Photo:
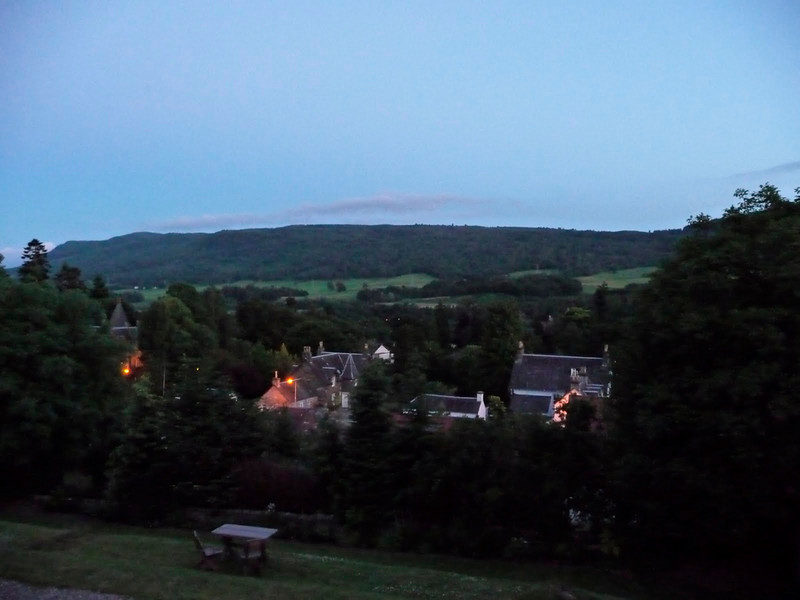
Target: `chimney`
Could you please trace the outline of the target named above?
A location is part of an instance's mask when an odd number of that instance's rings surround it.
[[[482,391],[478,391],[476,395],[476,398],[479,404],[483,403],[484,401],[484,392]]]
[[[304,345],[302,359],[303,357],[303,362],[310,362],[312,355],[311,350],[311,346],[305,346]]]
[[[579,372],[577,368],[570,368],[570,390],[578,390],[580,387],[580,379]]]
[[[325,352],[323,341],[320,341],[319,344],[316,355],[318,356],[324,354]]]
[[[369,360],[370,359],[370,355],[369,348],[367,343],[365,343],[363,348],[363,352],[365,359]]]
[[[603,357],[602,367],[605,369],[610,369],[611,364],[610,363],[610,357],[609,348],[608,344],[604,344],[603,353],[602,359]]]
[[[279,388],[280,387],[281,381],[279,377],[278,376],[278,371],[274,371],[274,376],[272,380],[272,385]]]
[[[518,356],[522,356],[524,353],[524,344],[522,340],[521,339],[518,343]]]

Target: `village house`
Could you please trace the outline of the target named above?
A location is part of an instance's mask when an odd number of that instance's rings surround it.
[[[258,403],[261,409],[289,408],[306,409],[320,407],[331,409],[342,408],[347,410],[350,406],[350,399],[356,388],[360,374],[373,357],[392,356],[384,346],[380,346],[378,350],[383,349],[379,355],[375,352],[371,353],[366,345],[362,353],[329,352],[325,350],[323,342],[319,342],[316,353],[312,355],[311,346],[304,346],[301,364],[296,366],[288,377],[281,380],[276,373],[271,386],[262,396]]]
[[[121,374],[126,377],[136,376],[143,371],[144,365],[141,359],[141,352],[137,346],[138,328],[131,325],[125,312],[121,299],[119,299],[109,319],[109,330],[111,335],[116,338],[127,342],[130,346],[130,351],[125,359],[120,366]]]
[[[520,341],[519,350],[513,366],[509,387],[510,409],[513,413],[539,415],[558,420],[563,420],[564,410],[572,397],[583,397],[592,403],[599,412],[603,399],[609,396],[611,371],[607,345],[602,357],[564,356],[558,355],[526,354]]]
[[[111,335],[117,338],[122,339],[132,344],[136,343],[138,331],[137,327],[131,325],[125,312],[121,299],[119,299],[109,319],[109,328]]]
[[[392,363],[394,358],[393,355],[388,348],[387,349],[382,343],[374,352],[373,350],[372,357],[375,359],[379,359]]]

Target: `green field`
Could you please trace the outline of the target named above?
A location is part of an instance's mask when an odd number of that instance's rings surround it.
[[[354,300],[357,294],[365,285],[371,288],[383,288],[391,286],[421,287],[436,278],[426,274],[406,274],[399,276],[384,278],[359,278],[328,280],[285,280],[263,281],[246,280],[215,286],[220,287],[224,285],[239,287],[251,285],[262,288],[275,287],[286,287],[303,290],[309,293],[309,298],[335,300]],[[147,305],[161,297],[167,292],[165,288],[147,288],[135,290],[131,289],[113,290],[115,294],[134,291],[140,292],[145,298],[144,302],[138,303],[138,308]],[[346,287],[345,291],[339,292],[329,287],[330,281],[334,283],[341,282]],[[210,286],[206,285],[199,285],[195,288],[201,291]]]
[[[428,274],[416,273],[387,278],[356,278],[333,280],[333,284],[340,282],[346,287],[345,291],[339,292],[329,286],[332,280],[283,280],[263,281],[243,280],[224,285],[243,287],[249,285],[262,288],[275,287],[288,287],[308,291],[308,298],[341,301],[354,300],[359,290],[366,286],[372,289],[378,289],[390,286],[421,287],[436,279]],[[577,278],[583,285],[584,293],[591,293],[604,282],[612,289],[620,289],[630,284],[646,283],[657,267],[642,267],[611,272],[603,272]],[[419,298],[413,303],[425,307],[434,307],[440,300],[445,304],[456,304],[468,297],[445,297],[441,298]],[[140,308],[163,296],[167,291],[163,288],[137,289],[145,298],[144,302],[137,304]],[[552,270],[530,270],[511,273],[507,276],[514,278],[535,274],[553,274]],[[485,294],[480,297],[474,296],[468,298],[478,302],[483,302],[499,299],[499,295]],[[199,285],[196,289],[201,290],[211,286]],[[115,294],[135,290],[115,290]]]
[[[246,281],[237,282],[231,285],[240,286],[253,285],[259,287],[289,287],[303,290],[308,292],[310,298],[321,298],[333,300],[354,300],[357,294],[365,285],[370,288],[384,288],[390,286],[421,287],[436,278],[426,274],[406,274],[388,278],[360,278],[329,280],[306,280]],[[346,290],[342,292],[330,289],[329,284],[332,280],[334,284],[340,282],[345,285]]]
[[[0,513],[0,577],[39,586],[56,586],[121,594],[140,600],[314,599],[376,599],[380,598],[451,599],[515,598],[532,600],[556,598],[562,586],[579,599],[645,598],[641,588],[626,578],[596,569],[529,564],[529,565],[349,549],[274,540],[269,543],[269,565],[258,575],[242,575],[235,564],[224,564],[219,572],[207,572],[197,569],[198,555],[188,530],[137,528],[111,525],[66,515],[19,516]]]
[[[630,284],[643,284],[648,282],[652,273],[656,271],[658,267],[640,267],[629,269],[597,273],[592,275],[577,278],[582,284],[585,293],[593,293],[597,287],[601,286],[604,282],[608,285],[609,289],[621,289]]]
[[[509,273],[507,276],[512,279],[519,278],[531,275],[541,275],[558,274],[559,271],[554,269],[528,269],[530,270],[517,271]]]
[[[136,290],[132,289],[116,289],[111,292],[112,296],[122,294],[126,292],[140,292],[144,297],[144,301],[139,303],[134,303],[135,306],[140,307],[146,306],[165,295],[167,289],[154,287],[152,288],[141,288]]]

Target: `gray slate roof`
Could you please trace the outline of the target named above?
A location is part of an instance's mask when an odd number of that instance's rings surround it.
[[[546,391],[559,395],[564,395],[571,388],[570,369],[579,369],[586,366],[589,382],[605,386],[609,381],[609,374],[608,369],[604,367],[604,359],[599,357],[563,356],[555,355],[523,354],[518,356],[514,363],[509,387],[513,390],[527,390]]]
[[[135,340],[137,336],[137,327],[131,326],[123,307],[121,300],[116,305],[109,320],[109,326],[111,334],[117,337],[131,340]]]
[[[345,382],[355,381],[359,376],[361,372],[369,361],[369,357],[362,353],[353,353],[326,352],[312,357],[309,363],[310,370],[320,382],[326,381],[330,385],[330,380],[333,375],[337,375],[337,380],[341,380]]]
[[[604,396],[610,380],[610,372],[604,359],[600,357],[565,356],[558,355],[520,354],[513,365],[509,389],[511,412],[552,416],[551,405],[572,389],[572,370],[578,371],[584,380],[581,386],[581,393],[590,396]]]
[[[469,397],[429,394],[423,394],[413,399],[410,404],[415,407],[420,407],[428,412],[447,413],[477,414],[480,405],[476,397]]]
[[[512,394],[510,406],[511,411],[515,413],[528,414],[535,414],[550,415],[554,396]]]

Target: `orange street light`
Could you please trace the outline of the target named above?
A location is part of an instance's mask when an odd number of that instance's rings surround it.
[[[286,383],[287,383],[294,386],[294,402],[296,405],[297,399],[297,387],[296,382],[303,378],[291,378],[291,377],[286,379]]]

